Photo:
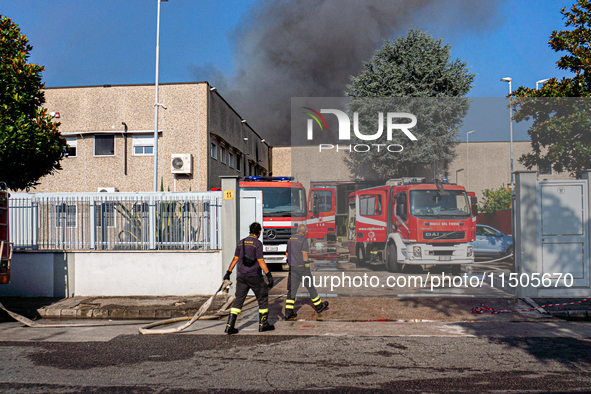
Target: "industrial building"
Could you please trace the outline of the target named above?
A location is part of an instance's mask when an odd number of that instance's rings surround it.
[[[41,183],[32,192],[86,192],[109,191],[132,192],[153,190],[154,140],[154,84],[139,85],[113,85],[45,88],[46,108],[61,124],[59,129],[68,142],[68,155],[61,163],[63,169],[41,179]],[[166,107],[159,110],[158,136],[158,189],[182,191],[203,191],[220,186],[220,175],[267,175],[270,171],[270,147],[208,82],[160,84],[159,102]]]

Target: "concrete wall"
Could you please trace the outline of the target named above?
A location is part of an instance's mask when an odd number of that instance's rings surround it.
[[[11,281],[9,284],[0,286],[0,296],[31,297],[67,297],[73,295],[74,287],[73,281],[74,269],[72,257],[70,254],[63,252],[51,252],[47,253],[37,252],[24,253],[18,252],[14,252],[11,264]]]
[[[203,252],[153,252],[136,251],[132,252],[46,252],[24,253],[15,252],[11,268],[11,284],[0,286],[0,296],[44,297],[91,296],[123,296],[210,295],[216,291],[222,280],[222,270],[221,251]]]
[[[469,186],[470,190],[476,192],[478,198],[482,198],[482,189],[497,189],[503,185],[508,186],[511,180],[510,167],[510,142],[469,142],[469,175],[470,179]],[[441,170],[440,174],[447,176],[450,182],[456,182],[456,173],[458,184],[467,187],[468,181],[466,142],[462,142],[455,148],[456,155],[453,161],[449,163],[447,171]],[[514,153],[514,171],[524,171],[528,169],[517,161],[523,154],[531,152],[531,143],[527,141],[514,141],[513,145]],[[555,173],[551,174],[540,174],[538,179],[557,180],[574,179],[566,173]]]

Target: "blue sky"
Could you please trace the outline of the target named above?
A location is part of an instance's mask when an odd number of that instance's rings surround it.
[[[18,24],[33,46],[31,61],[45,66],[44,80],[47,87],[88,85],[154,83],[157,0],[58,0],[46,1],[24,0],[0,0],[0,14],[10,17]],[[556,0],[500,0],[484,14],[474,14],[473,18],[459,15],[454,7],[439,7],[429,12],[420,10],[382,39],[393,39],[411,27],[421,28],[452,46],[452,56],[462,58],[477,76],[470,97],[504,97],[508,92],[508,85],[499,79],[508,76],[513,77],[513,88],[524,85],[534,88],[536,80],[569,75],[555,67],[560,55],[551,50],[547,43],[550,33],[565,27],[559,9],[570,6],[574,1]],[[162,3],[160,82],[183,82],[207,79],[214,85],[231,83],[232,76],[236,74],[245,51],[237,47],[241,36],[256,28],[253,23],[270,0],[226,0],[222,1],[188,0],[172,0]],[[470,140],[491,140],[490,136],[473,133]],[[351,26],[362,34],[371,27]],[[526,135],[516,132],[515,140],[526,139]],[[464,1],[461,7],[480,3]],[[264,18],[273,19],[273,12],[268,12]],[[501,135],[491,139],[507,139]]]

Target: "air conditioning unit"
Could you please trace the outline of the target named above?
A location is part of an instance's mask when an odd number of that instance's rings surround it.
[[[171,154],[171,173],[176,174],[192,174],[192,158],[191,154]]]
[[[111,193],[118,192],[118,189],[114,187],[99,187],[97,191],[98,192],[107,193]]]

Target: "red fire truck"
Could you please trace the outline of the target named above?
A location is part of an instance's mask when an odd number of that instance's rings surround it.
[[[374,186],[382,185],[384,181],[366,180],[353,180],[351,181],[311,181],[309,195],[308,199],[309,207],[307,223],[308,229],[308,238],[327,242],[336,241],[340,237],[347,240],[348,216],[349,218],[348,206],[349,196],[352,192]]]
[[[6,184],[4,182],[0,182],[0,284],[8,284],[10,281],[10,263],[12,256],[12,245],[9,239],[9,195]]]
[[[403,264],[427,265],[452,265],[452,272],[459,272],[461,264],[474,263],[473,247],[468,243],[475,240],[477,205],[476,197],[469,196],[463,187],[445,182],[426,183],[423,178],[402,178],[388,181],[386,185],[357,191],[350,194],[350,216],[356,220],[350,220],[349,243],[350,252],[356,255],[358,262],[373,264],[384,264],[392,272],[400,271]]]
[[[240,189],[261,190],[263,194],[263,234],[264,258],[267,263],[279,263],[286,264],[286,252],[287,242],[300,223],[304,223],[307,215],[306,193],[302,183],[293,182],[294,177],[246,177],[239,184]]]

